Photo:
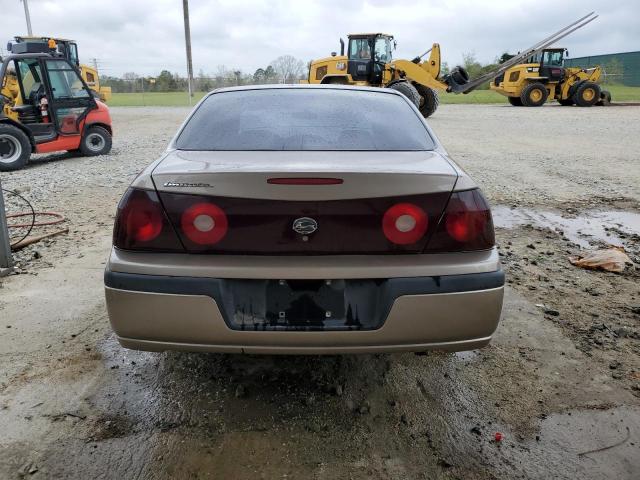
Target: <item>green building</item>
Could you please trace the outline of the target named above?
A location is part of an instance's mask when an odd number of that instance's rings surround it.
[[[634,52],[619,53],[573,58],[569,58],[565,60],[565,65],[569,67],[580,67],[587,68],[599,65],[603,67],[605,75],[602,80],[606,83],[615,83],[630,86],[640,86],[640,51]]]

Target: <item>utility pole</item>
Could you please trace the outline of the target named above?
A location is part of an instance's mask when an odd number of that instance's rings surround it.
[[[184,27],[185,35],[185,41],[186,47],[188,84],[189,104],[192,105],[193,89],[193,71],[192,62],[191,41],[190,28],[189,17],[188,0],[183,0]]]
[[[141,77],[140,80],[141,80],[141,84],[142,100],[143,106],[146,106],[145,99],[144,81],[145,81],[144,77]]]
[[[23,4],[25,13],[25,15],[27,26],[28,35],[31,36],[33,35],[32,32],[31,22],[28,4],[28,0],[21,0]]]
[[[7,275],[13,270],[13,260],[11,252],[10,241],[6,219],[6,214],[2,189],[0,184],[0,277]]]

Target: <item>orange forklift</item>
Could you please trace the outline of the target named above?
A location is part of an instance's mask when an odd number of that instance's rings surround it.
[[[0,171],[18,170],[26,165],[32,153],[45,153],[59,151],[78,152],[87,156],[106,155],[112,148],[112,126],[108,108],[88,86],[82,78],[75,65],[59,54],[54,39],[45,44],[27,42],[8,45],[9,55],[1,59],[0,76]]]

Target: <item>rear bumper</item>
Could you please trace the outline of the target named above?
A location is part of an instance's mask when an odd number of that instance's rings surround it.
[[[487,345],[499,322],[503,299],[504,275],[501,270],[467,274],[402,278],[389,278],[384,281],[384,317],[380,326],[370,330],[272,331],[237,330],[229,327],[229,314],[215,285],[228,280],[202,277],[178,277],[119,272],[113,272],[108,267],[105,273],[106,298],[110,321],[120,343],[127,348],[156,351],[173,350],[282,354],[322,354],[415,351],[434,349],[454,351],[475,349]]]

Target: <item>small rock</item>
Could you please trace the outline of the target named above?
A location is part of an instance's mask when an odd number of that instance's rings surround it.
[[[630,333],[631,333],[629,329],[625,327],[622,327],[615,329],[614,332],[619,338],[624,338],[628,337]]]
[[[560,312],[556,310],[550,309],[545,309],[544,312],[547,315],[554,316],[556,317],[560,315]]]
[[[481,428],[477,425],[472,428],[471,428],[470,432],[475,434],[477,435],[481,435],[482,433]]]
[[[612,373],[612,378],[617,379],[622,379],[624,375],[623,374],[623,373],[619,371],[615,371],[613,372]]]
[[[32,462],[26,462],[18,471],[18,476],[20,477],[24,477],[27,475],[32,475],[38,472],[39,468]]]
[[[535,250],[536,248],[534,244],[528,244],[526,247],[530,249],[531,249]]]
[[[613,370],[614,370],[621,366],[621,363],[617,361],[613,361],[609,364],[609,368]]]
[[[338,396],[342,396],[343,394],[343,389],[342,385],[339,384],[335,386],[335,394]]]
[[[604,343],[604,341],[602,337],[595,337],[593,340],[595,344],[599,345],[603,345]]]
[[[39,250],[34,250],[33,254],[33,258],[36,259],[40,259],[42,256]]]

